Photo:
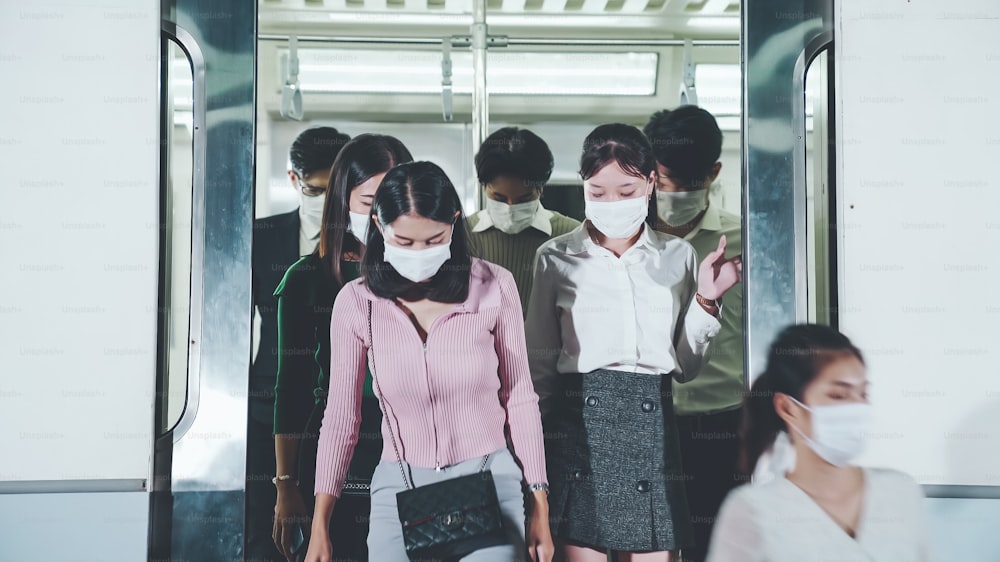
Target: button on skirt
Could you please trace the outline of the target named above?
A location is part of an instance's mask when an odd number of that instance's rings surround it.
[[[693,538],[673,408],[670,377],[630,373],[611,370],[600,370],[589,373],[558,375],[560,387],[553,399],[554,409],[544,420],[547,466],[550,489],[549,500],[552,532],[555,537],[586,546],[630,552],[675,550],[690,546]]]

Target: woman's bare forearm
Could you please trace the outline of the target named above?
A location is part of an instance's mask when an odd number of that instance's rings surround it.
[[[297,461],[298,457],[300,438],[299,434],[275,434],[276,475],[291,475],[294,479],[298,473]]]
[[[337,498],[333,495],[320,493],[315,495],[315,507],[312,522],[312,534],[320,533],[327,534],[329,525]]]

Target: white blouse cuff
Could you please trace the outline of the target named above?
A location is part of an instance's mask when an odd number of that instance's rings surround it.
[[[705,311],[700,304],[693,300],[688,316],[685,320],[688,329],[698,343],[706,344],[720,332],[721,326],[719,319]],[[719,307],[720,317],[722,313],[722,306],[720,302]]]

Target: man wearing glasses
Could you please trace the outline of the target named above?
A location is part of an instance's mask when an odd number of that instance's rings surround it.
[[[247,559],[284,562],[284,557],[277,551],[271,538],[276,491],[271,481],[275,468],[273,432],[274,406],[274,391],[277,368],[277,301],[273,294],[288,268],[302,256],[311,253],[315,248],[319,237],[324,201],[333,162],[340,150],[351,138],[331,126],[307,129],[297,137],[290,148],[288,177],[299,195],[299,207],[290,212],[257,219],[254,224],[252,258],[252,280],[255,311],[260,317],[259,343],[251,370],[248,419],[246,500],[247,510]]]

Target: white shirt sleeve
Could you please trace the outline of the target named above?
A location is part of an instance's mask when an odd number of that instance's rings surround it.
[[[562,346],[562,340],[556,298],[557,273],[548,262],[541,248],[536,254],[532,289],[530,294],[525,323],[525,333],[530,370],[535,391],[539,398],[539,408],[543,419],[550,409],[551,399],[555,386],[558,360]]]
[[[687,308],[682,313],[675,337],[675,350],[678,366],[678,373],[674,377],[680,382],[686,382],[696,377],[704,363],[711,338],[718,334],[721,328],[719,320],[707,312],[696,302],[698,264],[696,255],[692,249],[686,263],[690,280],[687,289],[680,296],[681,302],[687,302]]]
[[[721,508],[713,530],[706,562],[763,562],[765,558],[763,539],[757,523],[758,517],[738,488],[729,494]]]

